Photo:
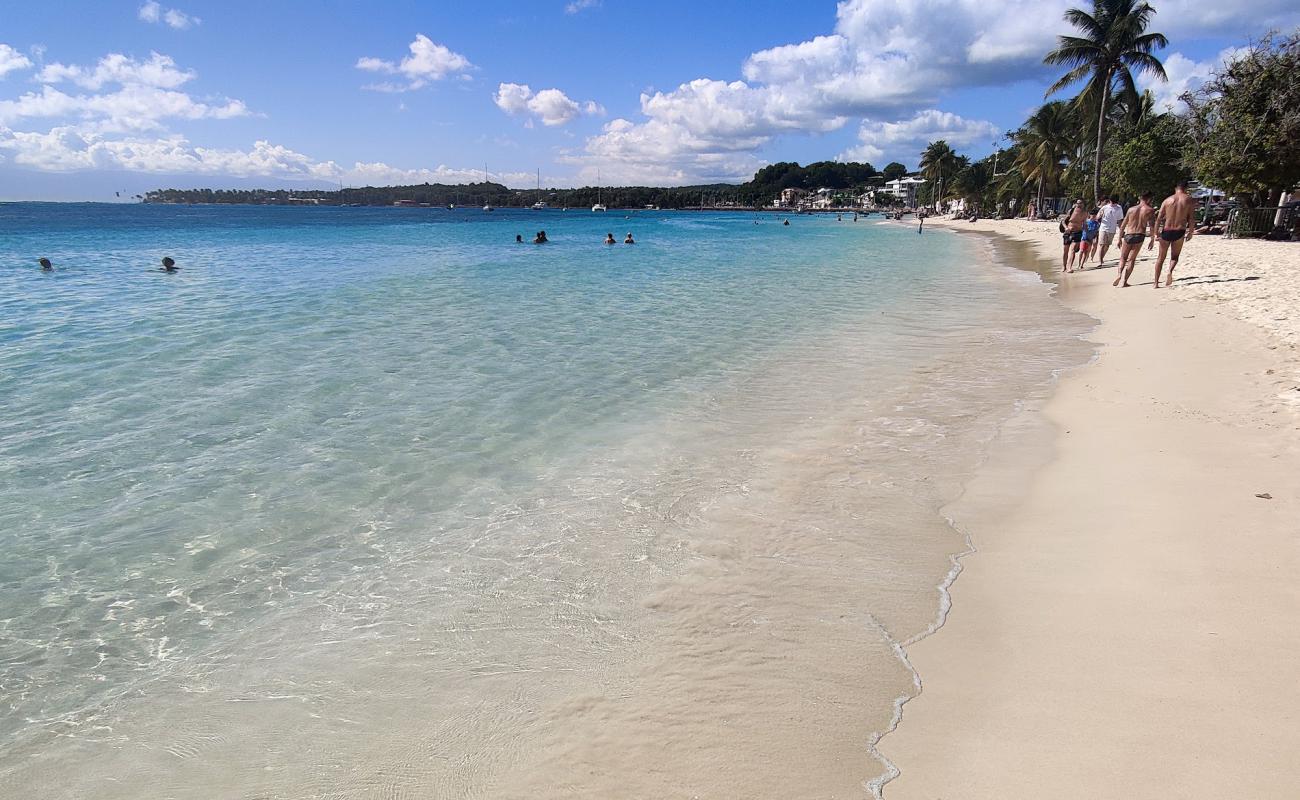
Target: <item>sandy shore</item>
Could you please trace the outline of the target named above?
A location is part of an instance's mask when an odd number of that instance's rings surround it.
[[[902,773],[883,790],[887,800],[978,798],[1212,797],[1293,798],[1300,783],[1300,623],[1300,438],[1297,337],[1300,332],[1300,246],[1198,237],[1188,245],[1173,289],[1152,291],[1152,252],[1140,260],[1130,289],[1112,289],[1113,267],[1067,276],[1059,294],[1066,303],[1098,318],[1098,361],[1066,376],[1042,413],[1022,414],[1004,433],[985,468],[949,513],[977,547],[952,589],[952,610],[942,630],[908,649],[923,684],[922,694],[905,706],[901,725],[879,745]],[[992,231],[1030,242],[1059,264],[1060,242],[1051,223],[986,222],[950,224],[952,228]]]

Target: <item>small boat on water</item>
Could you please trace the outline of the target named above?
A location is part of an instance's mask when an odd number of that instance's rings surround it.
[[[548,204],[541,199],[540,174],[540,170],[537,171],[537,201],[530,207],[534,210],[543,210],[548,208]]]
[[[482,210],[485,212],[490,212],[494,211],[494,208],[489,201],[483,206]],[[485,163],[484,176],[484,181],[485,187],[489,182],[489,174],[487,169],[487,165]]]
[[[592,205],[591,212],[606,212],[607,210],[606,206],[601,201],[601,194],[600,177],[598,171],[598,183],[597,187],[598,191],[598,196],[596,204]]]

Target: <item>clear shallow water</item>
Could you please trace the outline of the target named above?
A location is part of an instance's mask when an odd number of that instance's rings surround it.
[[[219,785],[231,796],[599,796],[696,791],[711,780],[776,788],[761,765],[774,761],[796,780],[837,769],[853,787],[875,774],[863,744],[911,680],[890,647],[932,622],[949,556],[963,545],[939,515],[1015,403],[1087,351],[1074,339],[1083,326],[1052,303],[1035,276],[995,268],[971,241],[870,221],[794,218],[790,227],[745,215],[342,209],[0,204],[0,600],[0,786],[32,796],[206,797]],[[804,708],[806,756],[737,730],[784,726]],[[815,696],[840,699],[809,713],[809,675],[819,673]],[[677,778],[644,769],[646,758],[680,764]],[[638,245],[604,247],[602,234],[631,231]],[[541,227],[554,241],[545,247],[512,243]],[[164,253],[178,259],[180,275],[151,271]],[[52,275],[34,268],[40,254],[60,266]]]

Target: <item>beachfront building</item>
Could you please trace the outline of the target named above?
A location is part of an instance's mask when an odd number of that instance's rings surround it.
[[[894,180],[888,181],[880,191],[884,194],[897,198],[907,207],[916,207],[916,192],[918,187],[926,183],[925,179],[914,176],[905,176]]]
[[[783,189],[774,204],[777,207],[794,208],[800,206],[800,201],[807,196],[808,192],[800,188],[791,187]]]

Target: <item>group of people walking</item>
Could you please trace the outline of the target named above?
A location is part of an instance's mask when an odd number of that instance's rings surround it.
[[[1089,213],[1082,199],[1077,200],[1059,225],[1063,240],[1062,271],[1068,273],[1083,269],[1089,259],[1103,264],[1108,250],[1118,236],[1120,250],[1117,277],[1112,285],[1127,287],[1143,242],[1147,240],[1147,251],[1153,249],[1158,241],[1159,249],[1154,268],[1155,277],[1154,286],[1160,288],[1164,262],[1169,257],[1169,268],[1163,286],[1172,286],[1174,269],[1178,266],[1184,244],[1193,237],[1196,202],[1187,192],[1187,181],[1179,181],[1173,194],[1164,200],[1158,210],[1152,206],[1152,194],[1148,192],[1142,194],[1138,204],[1125,211],[1115,196],[1101,198],[1099,205]]]

